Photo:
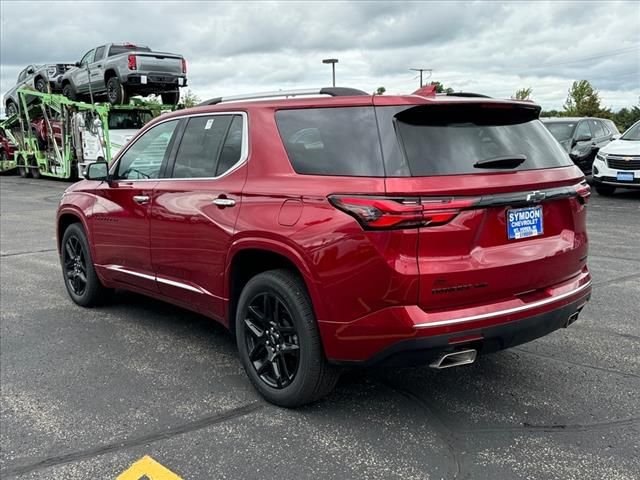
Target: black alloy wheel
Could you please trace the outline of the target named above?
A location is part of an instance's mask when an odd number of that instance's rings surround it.
[[[47,93],[48,89],[47,90],[47,85],[44,79],[40,78],[38,78],[35,83],[35,86],[36,90],[42,93]]]
[[[283,301],[276,295],[272,293],[261,293],[253,298],[250,302],[244,322],[244,336],[250,361],[260,379],[272,388],[281,389],[286,387],[292,383],[298,370],[300,349],[298,335],[290,313]]]
[[[74,294],[80,297],[84,295],[87,287],[87,261],[79,238],[71,234],[67,239],[64,245],[63,254],[63,266],[68,288]]]

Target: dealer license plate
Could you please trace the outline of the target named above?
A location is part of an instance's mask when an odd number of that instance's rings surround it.
[[[543,206],[530,207],[515,209],[511,209],[507,210],[507,227],[508,239],[513,240],[538,236],[543,234]]]
[[[629,182],[633,182],[634,180],[634,172],[617,172],[617,181]]]

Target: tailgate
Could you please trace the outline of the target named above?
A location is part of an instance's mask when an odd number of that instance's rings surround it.
[[[589,192],[582,176],[537,118],[538,110],[516,104],[476,103],[470,104],[422,106],[399,109],[394,114],[394,126],[409,173],[405,178],[388,178],[386,182],[387,197],[418,200],[422,210],[422,221],[419,227],[417,258],[419,274],[419,304],[422,309],[432,311],[466,305],[480,304],[530,294],[578,275],[586,264],[587,246],[585,205]]]
[[[183,75],[183,68],[182,57],[174,55],[168,54],[140,53],[136,53],[137,69],[142,72],[153,73],[170,73],[176,75]]]

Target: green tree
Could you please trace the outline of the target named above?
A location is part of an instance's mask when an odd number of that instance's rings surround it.
[[[445,93],[449,94],[450,93],[454,93],[454,89],[449,87],[445,88],[443,84],[441,82],[437,81],[432,81],[431,84],[436,86],[436,93]]]
[[[200,98],[189,89],[187,91],[182,98],[182,102],[181,103],[184,108],[189,108],[193,107],[197,105],[201,102]]]
[[[524,88],[517,90],[512,98],[518,100],[530,100],[531,92],[532,94],[532,88],[530,87],[526,87],[528,88]]]
[[[379,87],[378,87],[376,91],[375,90],[374,95],[382,95],[386,92],[386,88],[383,86]]]
[[[579,81],[574,81],[571,88],[569,89],[567,98],[564,107],[567,116],[605,116],[611,112],[606,109],[603,109],[600,104],[599,93],[592,86],[588,80],[581,80]]]
[[[621,132],[623,132],[640,119],[640,104],[629,108],[622,108],[617,112],[613,113],[611,118],[618,127]]]

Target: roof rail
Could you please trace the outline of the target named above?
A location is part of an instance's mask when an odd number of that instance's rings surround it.
[[[214,105],[220,103],[238,101],[260,99],[265,99],[279,97],[309,96],[316,95],[343,96],[356,96],[369,95],[368,93],[358,89],[342,87],[326,87],[318,89],[301,89],[283,90],[239,95],[224,97],[218,97],[207,100],[197,105],[200,106]]]
[[[447,93],[444,95],[448,96],[467,97],[471,98],[475,97],[484,98],[493,98],[487,95],[470,92],[453,92],[451,93]]]

